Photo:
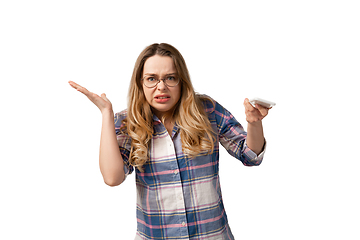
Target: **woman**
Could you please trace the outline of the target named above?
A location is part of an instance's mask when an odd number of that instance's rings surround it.
[[[228,111],[210,97],[195,94],[185,62],[179,51],[169,44],[151,44],[139,55],[134,68],[129,90],[128,109],[114,115],[111,103],[104,94],[99,96],[73,82],[69,82],[71,86],[87,96],[102,112],[102,127],[100,145],[100,169],[106,184],[113,186],[121,184],[129,174],[136,170],[137,200],[137,231],[135,239],[234,239],[227,221],[222,199],[218,172],[219,156],[219,142],[226,148],[228,152],[248,166],[259,165],[262,161],[265,145],[261,121],[268,113],[268,109],[257,105],[253,107],[246,98],[244,104],[248,125],[247,134],[243,128]]]

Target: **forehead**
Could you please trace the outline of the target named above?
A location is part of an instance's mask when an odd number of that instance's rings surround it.
[[[143,74],[156,74],[160,75],[170,73],[176,73],[176,69],[172,58],[167,56],[162,56],[156,55],[147,59],[145,62],[143,70]]]

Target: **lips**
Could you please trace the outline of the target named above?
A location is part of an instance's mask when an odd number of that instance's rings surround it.
[[[154,98],[155,102],[160,103],[164,103],[170,100],[170,96],[168,95],[162,94],[160,95],[156,95]]]

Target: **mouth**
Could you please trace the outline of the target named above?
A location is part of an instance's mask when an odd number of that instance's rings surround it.
[[[169,101],[170,97],[169,95],[156,95],[154,98],[157,103],[167,103],[165,102]]]
[[[158,99],[167,99],[171,97],[168,95],[157,95],[153,98]]]

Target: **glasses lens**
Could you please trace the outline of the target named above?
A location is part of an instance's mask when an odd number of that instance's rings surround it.
[[[146,76],[144,79],[144,82],[145,86],[151,88],[156,86],[158,82],[155,78],[150,76]]]
[[[164,81],[166,85],[172,87],[176,86],[179,82],[179,79],[177,77],[173,76],[168,76],[170,77],[167,77]]]

